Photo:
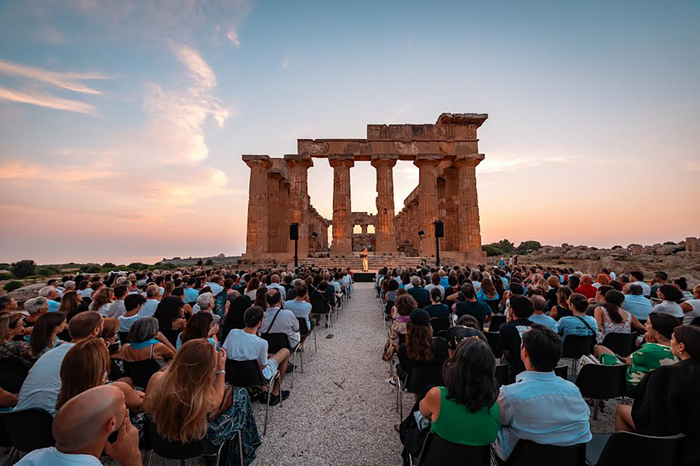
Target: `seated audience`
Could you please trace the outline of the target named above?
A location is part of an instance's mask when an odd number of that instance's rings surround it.
[[[5,295],[0,296],[0,314],[12,313],[18,310],[18,304],[17,300],[13,297]]]
[[[444,440],[461,445],[476,446],[489,445],[496,439],[499,429],[498,385],[495,378],[495,360],[488,345],[478,338],[470,337],[461,341],[457,347],[454,356],[445,363],[443,370],[443,378],[444,386],[430,389],[419,405],[421,415],[430,421],[430,430]]]
[[[100,313],[104,317],[109,317],[110,313],[109,309],[112,303],[112,299],[113,293],[110,288],[102,288],[94,294],[92,303],[90,305],[89,309]]]
[[[311,303],[307,300],[308,292],[306,285],[301,284],[290,290],[290,291],[294,290],[294,298],[284,302],[284,308],[291,311],[297,319],[301,318],[305,320],[307,324],[307,329],[311,330],[311,323],[309,317],[312,307]]]
[[[108,384],[111,365],[108,351],[102,340],[98,338],[91,338],[75,344],[66,354],[62,362],[60,370],[61,386],[56,405],[56,411],[60,410],[63,405],[77,395],[91,388]],[[143,393],[133,389],[128,380],[111,383],[124,392],[127,407],[134,412],[138,412],[143,402]]]
[[[142,306],[138,314],[145,317],[149,317],[153,316],[157,308],[161,298],[161,292],[159,287],[155,284],[150,284],[146,289],[146,302]]]
[[[551,317],[544,314],[548,307],[548,304],[545,298],[537,295],[533,295],[531,299],[533,306],[533,313],[529,318],[531,322],[543,325],[553,330],[554,330],[557,323],[557,321]]]
[[[400,375],[408,374],[414,367],[427,366],[442,366],[444,362],[448,359],[448,350],[447,341],[443,338],[438,336],[434,337],[429,314],[424,310],[417,309],[411,312],[406,328],[407,329],[405,343],[401,344],[398,350],[398,357],[401,369]],[[417,400],[419,394],[415,394]]]
[[[30,327],[34,326],[37,321],[44,315],[48,313],[49,309],[49,305],[47,300],[43,297],[36,297],[25,301],[23,308],[29,315],[24,319],[25,327]]]
[[[476,318],[479,324],[479,328],[483,328],[485,322],[490,321],[492,312],[491,308],[485,303],[476,299],[476,293],[474,287],[466,282],[461,289],[464,300],[456,303],[454,311],[458,319],[465,315],[470,315]]]
[[[416,302],[410,294],[406,294],[398,297],[392,310],[392,322],[389,328],[385,345],[383,360],[387,361],[391,360],[393,354],[399,349],[402,339],[406,334],[406,328],[411,312],[419,307]]]
[[[184,331],[177,336],[176,343],[176,348],[179,350],[182,345],[186,342],[195,339],[207,339],[215,348],[219,347],[217,338],[219,327],[217,324],[212,325],[213,323],[213,314],[206,312],[201,312],[192,316],[186,324]]]
[[[128,290],[126,286],[122,285],[119,285],[114,288],[114,299],[106,311],[106,316],[104,313],[103,316],[113,318],[117,318],[122,315],[126,312],[124,301],[128,294]]]
[[[594,299],[597,291],[597,289],[593,284],[593,280],[591,275],[585,274],[581,278],[581,282],[579,286],[573,290],[575,294],[576,293],[584,295],[588,299]]]
[[[515,295],[509,300],[507,322],[499,327],[499,339],[503,356],[509,364],[509,380],[514,380],[516,375],[526,370],[520,356],[521,336],[533,323],[529,319],[533,312],[533,307],[531,301],[523,296]]]
[[[503,461],[507,460],[520,439],[533,441],[541,444],[565,446],[587,443],[592,437],[589,424],[590,410],[576,385],[556,375],[554,370],[562,354],[563,342],[555,332],[541,325],[533,324],[531,328],[522,334],[521,358],[526,369],[516,377],[517,383],[502,386],[498,400],[501,427],[493,447],[496,454]]]
[[[441,280],[439,273],[434,273],[430,276],[431,282],[425,286],[425,290],[429,292],[436,288],[440,290],[441,294],[441,299],[445,299],[445,291],[444,287],[440,284]]]
[[[627,369],[626,378],[628,391],[633,391],[641,381],[646,374],[662,366],[677,363],[671,348],[671,340],[674,328],[680,324],[679,320],[667,314],[651,313],[646,323],[646,333],[644,337],[646,343],[642,344],[641,348],[626,358]],[[619,363],[612,351],[600,344],[595,351],[601,362],[607,365],[613,365]]]
[[[598,344],[602,343],[606,335],[613,333],[623,333],[627,334],[632,332],[632,327],[643,332],[646,331],[645,327],[639,322],[635,316],[621,308],[621,306],[625,299],[625,295],[621,292],[616,290],[610,290],[605,293],[605,305],[595,308],[594,315],[599,331],[597,338]]]
[[[598,330],[596,319],[585,314],[588,305],[588,301],[584,295],[577,293],[573,293],[569,299],[569,307],[574,312],[572,316],[560,318],[556,326],[555,331],[562,337],[562,341],[565,341],[567,336],[591,336],[596,337]]]
[[[652,305],[649,299],[645,298],[643,295],[643,288],[638,284],[632,283],[628,283],[623,286],[623,292],[625,295],[625,299],[621,307],[633,315],[639,320],[644,321],[648,318],[648,316],[652,311]]]
[[[56,300],[59,298],[59,291],[55,287],[51,286],[45,286],[39,290],[39,296],[47,299],[49,306],[49,312],[57,312],[60,307],[60,302]]]
[[[30,348],[28,343],[22,339],[20,340],[14,340],[17,336],[22,337],[24,334],[24,328],[21,314],[4,314],[0,316],[0,360],[11,358],[16,358],[28,369],[33,362],[30,352]]]
[[[693,288],[693,294],[694,298],[681,303],[681,308],[684,312],[683,323],[685,325],[690,325],[696,318],[700,317],[700,283]]]
[[[66,315],[60,312],[43,314],[34,327],[30,339],[30,354],[33,359],[37,359],[50,350],[64,343],[58,339],[58,334],[62,332],[67,328]]]
[[[418,308],[424,308],[430,304],[430,295],[429,291],[425,288],[421,286],[421,279],[419,276],[413,275],[410,280],[412,285],[408,292],[412,298],[416,301]],[[390,283],[395,280],[391,280]]]
[[[103,318],[98,312],[87,311],[77,314],[70,322],[68,328],[72,340],[49,351],[39,358],[32,367],[20,390],[18,402],[16,409],[18,411],[35,408],[42,409],[54,415],[56,403],[61,386],[60,371],[61,364],[66,354],[73,346],[81,341],[97,337],[101,334],[103,326]]]
[[[477,300],[486,303],[494,313],[498,311],[498,304],[500,301],[500,297],[490,278],[484,278],[481,283],[481,286],[476,295]]]
[[[429,314],[431,319],[434,318],[439,319],[446,318],[450,318],[450,308],[445,304],[441,303],[442,295],[440,289],[435,286],[430,292],[431,304],[425,307],[424,310]]]
[[[69,291],[64,293],[58,312],[64,313],[67,317],[67,321],[69,324],[74,316],[81,312],[87,311],[89,305],[88,300],[84,300],[82,295],[75,291]]]
[[[141,307],[145,304],[146,300],[141,294],[130,294],[124,299],[125,309],[125,313],[121,316],[118,317],[119,325],[119,332],[129,332],[134,322],[144,317],[139,314]]]
[[[184,328],[186,324],[184,308],[184,302],[177,297],[169,296],[160,301],[153,317],[158,319],[160,330],[173,345],[176,345],[177,337]]]
[[[673,285],[667,284],[663,284],[657,290],[658,299],[662,300],[660,304],[655,305],[652,312],[669,314],[677,318],[682,319],[684,316],[684,312],[679,303],[682,300],[683,296],[681,291]]]
[[[129,332],[129,342],[121,347],[122,360],[126,363],[131,362],[136,362],[153,359],[163,365],[165,361],[173,358],[175,354],[176,349],[158,329],[158,321],[152,317],[144,317],[134,322]]]
[[[17,464],[23,466],[66,465],[99,465],[103,453],[124,466],[138,466],[142,465],[138,430],[131,424],[123,393],[118,387],[103,385],[83,392],[66,403],[54,419],[52,433],[56,442],[56,446],[36,450],[23,457]],[[116,432],[118,432],[117,440],[112,444],[108,439]]]
[[[281,296],[278,289],[269,289],[266,295],[266,302],[267,306],[261,328],[261,334],[274,333],[282,333],[287,335],[289,342],[290,348],[294,348],[300,343],[299,323],[296,317],[292,311],[281,308]]]
[[[231,330],[222,346],[225,350],[228,358],[235,361],[243,361],[258,360],[264,378],[269,381],[279,368],[280,376],[273,388],[272,397],[269,401],[272,406],[289,397],[289,391],[279,391],[285,376],[287,367],[291,354],[288,349],[283,348],[273,355],[268,355],[268,342],[257,335],[262,325],[264,313],[261,307],[254,306],[246,310],[244,317],[246,327],[242,330],[236,329]]]
[[[572,316],[573,312],[570,310],[568,302],[569,298],[573,293],[571,288],[564,286],[557,288],[556,296],[557,304],[551,308],[549,316],[557,320],[561,319],[563,317]]]
[[[635,281],[629,282],[635,284],[636,284],[642,287],[643,292],[643,296],[649,298],[651,294],[651,289],[650,285],[644,282],[644,276],[642,272],[638,271],[634,271],[629,273]]]

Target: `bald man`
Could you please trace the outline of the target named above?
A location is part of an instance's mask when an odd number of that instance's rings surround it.
[[[100,458],[103,452],[123,466],[140,466],[142,462],[138,444],[138,431],[130,422],[123,392],[114,386],[104,385],[87,390],[71,399],[58,411],[53,423],[52,432],[56,442],[56,446],[33,451],[24,457],[18,464],[23,466],[46,465],[66,466],[101,465]],[[118,440],[113,444],[108,441],[109,436],[118,430]]]
[[[55,415],[55,407],[61,386],[60,370],[63,359],[68,351],[74,344],[87,339],[96,337],[100,335],[104,324],[103,317],[98,313],[91,310],[74,315],[69,324],[69,332],[72,337],[72,341],[61,345],[47,352],[38,359],[31,369],[21,388],[18,398],[18,402],[15,411],[19,411],[36,408],[45,410],[51,414]]]

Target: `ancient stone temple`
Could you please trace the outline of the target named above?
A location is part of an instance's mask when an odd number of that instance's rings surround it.
[[[332,257],[347,257],[367,246],[375,255],[432,258],[436,254],[435,220],[444,221],[444,236],[440,241],[440,256],[452,263],[476,263],[485,260],[481,247],[478,200],[475,168],[485,157],[478,152],[477,130],[489,116],[485,114],[457,114],[443,113],[434,124],[367,125],[367,139],[298,139],[297,154],[289,154],[281,158],[271,158],[266,155],[244,155],[243,159],[251,169],[248,214],[247,247],[243,259],[251,261],[261,260],[289,261],[294,255],[294,242],[289,239],[290,223],[299,223],[298,257],[302,259],[321,256],[327,253]],[[308,170],[319,157],[327,159],[334,172],[332,221],[325,219],[312,207],[308,193]],[[377,172],[376,215],[351,211],[350,171],[356,162],[370,162]],[[419,184],[404,201],[402,210],[395,212],[393,170],[398,160],[412,161],[419,169]],[[332,225],[332,240],[329,250],[328,227]],[[353,234],[355,225],[360,225],[362,233]],[[368,233],[368,226],[374,226],[374,233]]]

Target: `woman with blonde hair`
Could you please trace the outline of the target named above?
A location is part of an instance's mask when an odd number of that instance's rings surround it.
[[[56,405],[56,412],[69,400],[88,389],[109,383],[110,359],[106,346],[101,338],[89,338],[74,345],[66,354],[60,367],[61,386]],[[134,412],[138,412],[142,406],[144,396],[143,392],[137,391],[132,388],[127,379],[122,379],[112,384],[124,392],[127,407]]]
[[[217,352],[211,344],[204,339],[195,339],[184,343],[167,369],[154,375],[148,386],[144,406],[161,437],[170,441],[188,444],[205,439],[211,443],[213,452],[226,441],[232,438],[237,430],[241,430],[242,435],[245,465],[251,463],[255,458],[255,450],[261,443],[248,394],[245,389],[238,387],[227,390],[225,379],[226,351],[222,348]],[[235,464],[238,458],[237,443],[233,442],[224,464]]]
[[[94,295],[92,303],[90,305],[89,309],[100,313],[104,317],[108,317],[108,310],[109,306],[112,302],[113,293],[112,289],[104,287],[98,290]]]

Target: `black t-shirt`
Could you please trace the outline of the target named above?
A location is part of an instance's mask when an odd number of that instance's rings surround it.
[[[471,315],[477,319],[481,328],[483,328],[485,317],[492,313],[491,308],[483,302],[479,301],[459,301],[454,309],[458,319],[464,315],[467,314]]]
[[[435,350],[433,359],[430,361],[419,361],[408,358],[406,354],[406,347],[404,343],[399,347],[398,354],[398,358],[402,368],[405,372],[409,372],[412,368],[417,366],[436,365],[441,366],[449,357],[447,342],[443,337],[434,337]]]
[[[428,312],[431,318],[448,318],[450,314],[450,310],[448,305],[439,303],[441,304],[432,304],[425,307],[424,308],[425,311]]]
[[[499,341],[502,350],[506,350],[510,352],[510,356],[508,360],[510,367],[511,378],[525,370],[523,363],[520,357],[521,335],[531,327],[532,323],[529,319],[520,319],[502,324],[499,328]]]
[[[430,292],[422,287],[416,287],[414,286],[407,291],[416,301],[418,305],[418,308],[423,308],[431,304],[430,297]]]

